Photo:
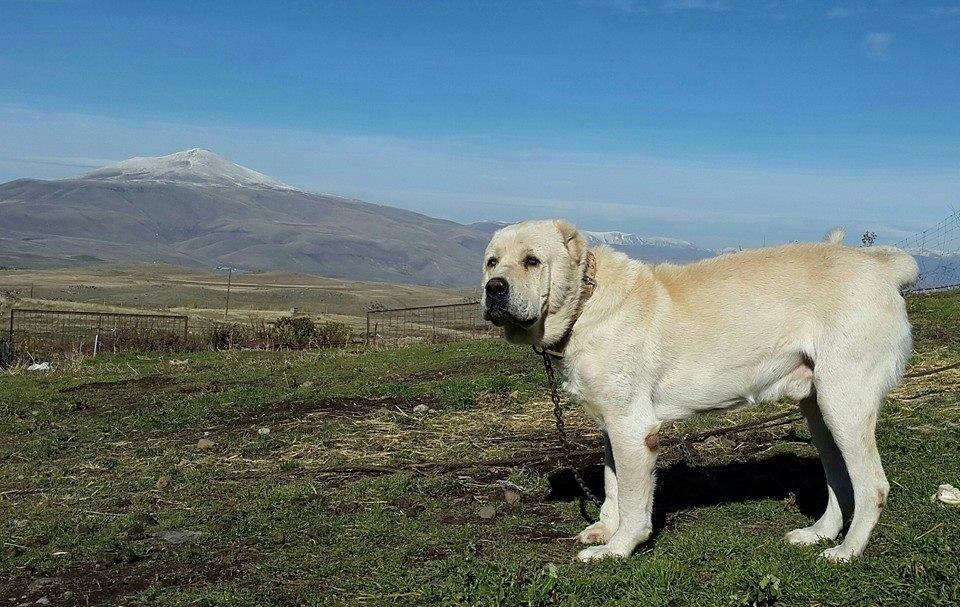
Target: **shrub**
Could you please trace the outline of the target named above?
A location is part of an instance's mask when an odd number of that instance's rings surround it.
[[[345,345],[350,341],[352,334],[351,326],[343,323],[329,321],[318,324],[315,335],[316,345],[320,347],[332,347]]]
[[[202,340],[209,347],[214,350],[221,350],[236,347],[242,347],[255,341],[257,335],[256,326],[248,326],[238,323],[212,323],[203,331]]]
[[[273,324],[272,337],[278,347],[294,348],[327,347],[345,345],[351,337],[351,328],[344,323],[332,322],[315,323],[311,318],[304,316],[296,317],[281,317]]]
[[[309,346],[314,340],[317,330],[317,326],[311,318],[305,316],[295,317],[284,316],[277,319],[273,326],[273,337],[278,343],[281,346],[293,348],[304,348]]]

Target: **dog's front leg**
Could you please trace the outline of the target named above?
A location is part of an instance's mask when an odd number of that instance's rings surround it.
[[[603,431],[604,451],[604,489],[605,497],[599,513],[599,520],[585,528],[577,537],[582,543],[589,544],[607,543],[619,527],[619,508],[617,494],[616,463],[613,454],[609,436],[606,431]]]
[[[578,558],[583,561],[607,557],[628,557],[638,545],[648,539],[652,532],[652,508],[654,484],[654,473],[657,454],[655,441],[646,439],[657,432],[659,424],[640,415],[629,415],[607,421],[607,433],[616,467],[616,491],[619,516],[618,526],[606,544],[585,548],[579,552]]]

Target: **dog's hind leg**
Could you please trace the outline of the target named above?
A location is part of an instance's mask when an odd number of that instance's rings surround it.
[[[826,477],[828,494],[826,508],[822,516],[810,526],[793,530],[786,535],[786,540],[791,543],[805,545],[814,544],[824,540],[835,540],[841,530],[844,520],[852,515],[854,508],[854,500],[853,491],[842,454],[824,420],[818,405],[815,392],[800,401],[799,406],[805,417],[814,443],[818,450]]]
[[[841,545],[825,550],[821,555],[832,561],[845,561],[862,553],[885,504],[889,489],[889,485],[883,470],[875,438],[877,416],[887,383],[880,366],[871,368],[855,364],[857,373],[847,374],[845,378],[825,378],[817,383],[817,399],[823,419],[842,456],[853,492],[854,506],[852,521]]]
[[[619,525],[619,520],[616,467],[609,436],[604,430],[603,434],[604,446],[604,485],[605,499],[600,509],[599,520],[585,528],[577,537],[582,543],[589,544],[606,543],[616,531]]]

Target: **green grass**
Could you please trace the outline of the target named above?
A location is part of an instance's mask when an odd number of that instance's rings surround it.
[[[570,539],[582,526],[575,502],[551,499],[551,466],[459,470],[442,475],[357,473],[352,467],[497,458],[548,451],[555,442],[539,361],[524,349],[489,341],[376,351],[198,353],[186,356],[120,355],[68,362],[48,374],[15,370],[0,376],[0,529],[5,547],[0,562],[0,596],[13,605],[46,597],[55,605],[355,605],[957,605],[960,600],[960,511],[929,502],[939,483],[960,484],[960,370],[906,381],[890,395],[879,429],[880,447],[893,490],[866,554],[848,565],[830,565],[815,556],[823,548],[786,546],[781,535],[820,513],[824,496],[822,473],[803,426],[789,427],[701,444],[687,464],[675,450],[666,450],[660,465],[655,537],[630,559],[585,565],[572,562],[578,546]],[[917,335],[916,369],[960,360],[960,295],[937,295],[909,301]],[[596,445],[597,433],[578,410],[570,410],[567,424],[578,443]],[[780,410],[780,405],[734,415],[698,417],[684,427],[703,428]],[[162,539],[164,531],[200,532],[192,541],[174,545]],[[501,480],[523,487],[519,503],[508,503]],[[479,516],[485,506],[495,507],[492,519]],[[419,403],[431,410],[413,413]]]

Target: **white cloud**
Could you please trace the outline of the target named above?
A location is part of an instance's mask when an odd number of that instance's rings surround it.
[[[951,6],[939,6],[930,8],[929,11],[930,15],[936,17],[960,17],[960,5],[955,5]]]
[[[664,0],[661,4],[661,8],[666,11],[700,10],[714,12],[720,12],[728,10],[727,5],[719,0]]]
[[[864,38],[862,44],[863,51],[870,57],[876,59],[885,59],[889,54],[889,50],[892,42],[892,38],[889,34],[876,32],[872,32],[867,34]]]
[[[625,13],[644,13],[648,12],[648,7],[637,0],[578,0],[578,5],[590,8],[599,7]]]
[[[696,11],[721,12],[730,9],[724,0],[589,0],[578,0],[578,4],[585,7],[599,7],[625,13],[649,13],[659,11],[669,13],[684,11]]]
[[[488,219],[513,221],[535,217],[565,216],[589,228],[673,236],[711,247],[758,244],[764,239],[817,239],[831,227],[845,223],[852,233],[868,222],[914,232],[944,215],[942,201],[952,199],[960,186],[957,167],[928,169],[798,168],[796,163],[712,156],[695,159],[670,157],[655,153],[579,152],[573,142],[564,147],[538,148],[500,137],[407,138],[359,135],[335,135],[306,130],[245,126],[226,126],[128,119],[33,110],[0,105],[1,182],[21,177],[62,178],[88,172],[90,163],[141,155],[157,155],[201,146],[279,180],[310,191],[327,192],[400,207],[460,222]]]
[[[825,16],[830,19],[840,19],[860,16],[873,13],[875,12],[875,8],[869,7],[833,7],[826,12]]]
[[[45,156],[27,156],[22,158],[6,157],[0,157],[0,161],[19,163],[25,165],[40,165],[58,167],[83,168],[98,168],[118,161],[116,159],[77,157]]]

